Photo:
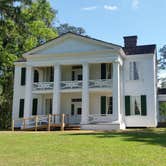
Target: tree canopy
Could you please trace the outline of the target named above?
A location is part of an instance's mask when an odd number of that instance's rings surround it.
[[[160,54],[159,64],[159,68],[163,70],[164,69],[166,69],[166,45],[165,45],[159,50]]]
[[[165,45],[159,50],[160,56],[160,57],[158,61],[159,72],[160,71],[165,72],[166,74],[166,45]],[[166,85],[166,76],[164,77],[159,78],[161,83],[161,87],[165,87]]]
[[[49,1],[45,0],[0,0],[0,60],[0,128],[7,128],[11,123],[12,108],[13,88],[13,79],[14,67],[13,63],[17,58],[22,56],[23,53],[45,42],[62,34],[70,31],[79,34],[85,34],[85,30],[83,28],[79,27],[70,26],[69,24],[61,24],[56,28],[53,23],[56,18],[57,13],[50,5]]]
[[[13,63],[17,58],[21,56],[23,52],[27,51],[40,44],[58,36],[57,30],[53,25],[53,21],[56,15],[56,11],[52,9],[49,2],[45,0],[37,0],[33,1],[25,0],[1,0],[0,3],[0,15],[1,13],[0,22],[0,64],[0,93],[1,91],[0,98],[0,121],[1,127],[5,128],[10,125],[12,106],[12,100],[13,92],[12,94],[13,84]]]
[[[85,31],[82,27],[78,27],[72,26],[66,23],[64,24],[60,24],[57,28],[58,34],[61,35],[68,32],[71,32],[82,35],[85,35]]]

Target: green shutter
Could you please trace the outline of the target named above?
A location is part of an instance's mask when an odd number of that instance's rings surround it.
[[[101,96],[101,114],[106,114],[106,96]]]
[[[24,114],[24,99],[20,99],[19,112],[19,118],[23,118]]]
[[[106,64],[101,64],[101,79],[106,79]]]
[[[33,99],[32,110],[32,115],[37,115],[37,111],[38,99],[36,98]]]
[[[52,99],[50,99],[50,109],[49,113],[52,114]]]
[[[24,67],[25,68],[21,68],[21,85],[25,85],[26,77],[26,68]]]
[[[125,96],[125,115],[128,115],[126,116],[130,115],[130,96]]]
[[[71,115],[72,115],[76,114],[74,112],[75,108],[74,104],[71,104]]]
[[[146,95],[142,95],[141,98],[141,115],[146,116],[147,114],[147,106],[146,99]]]
[[[37,70],[34,70],[34,82],[39,82],[39,74]]]

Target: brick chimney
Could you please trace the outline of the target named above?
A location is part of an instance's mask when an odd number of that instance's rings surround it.
[[[124,39],[124,47],[127,48],[132,48],[137,46],[137,36],[127,36],[123,37]]]

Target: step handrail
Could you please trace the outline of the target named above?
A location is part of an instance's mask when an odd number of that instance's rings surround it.
[[[67,114],[50,114],[48,115],[37,115],[25,118],[15,119],[17,120],[12,120],[12,130],[13,132],[15,127],[15,123],[16,121],[20,121],[22,122],[22,126],[21,124],[23,130],[26,129],[31,128],[35,128],[35,131],[37,131],[38,126],[41,125],[43,124],[41,123],[45,123],[42,125],[47,125],[48,127],[48,131],[50,131],[51,125],[54,124],[60,124],[61,129],[63,132],[65,125],[69,123],[69,115]],[[57,121],[56,117],[60,117],[59,118]]]

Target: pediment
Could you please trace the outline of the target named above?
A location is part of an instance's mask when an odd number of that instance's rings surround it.
[[[35,54],[40,55],[51,55],[56,54],[73,53],[92,52],[106,50],[110,49],[111,50],[119,50],[120,48],[120,46],[118,46],[111,44],[106,43],[98,40],[92,39],[91,38],[78,35],[70,34],[70,33],[60,37],[59,37],[53,40],[26,53],[22,56],[35,55]]]

